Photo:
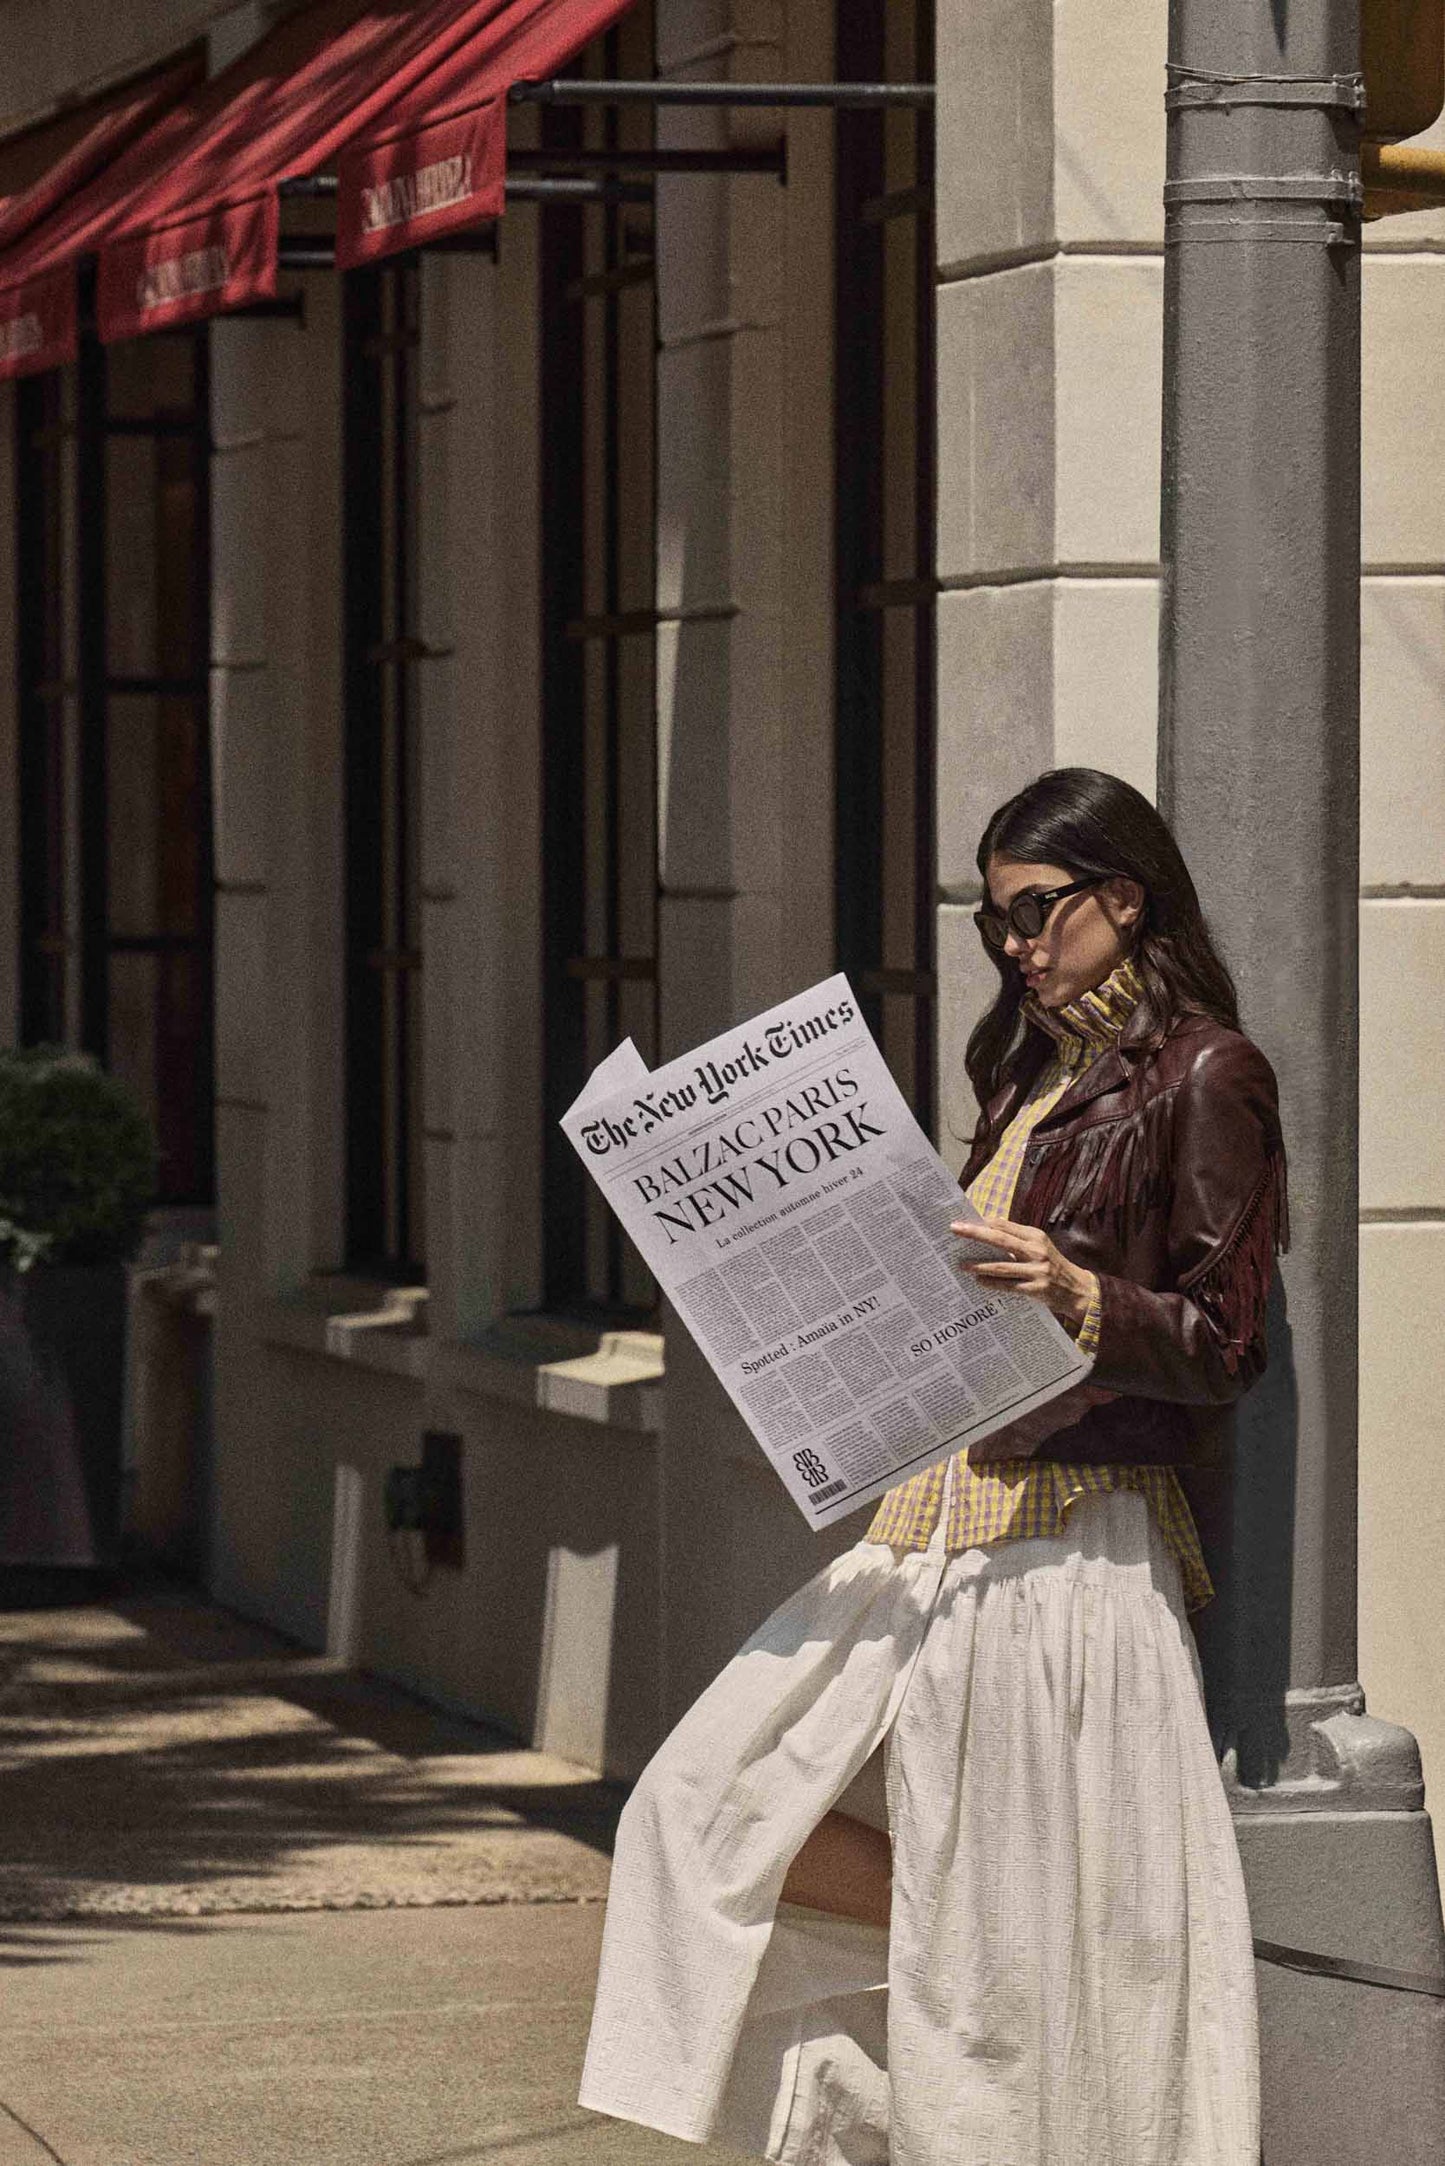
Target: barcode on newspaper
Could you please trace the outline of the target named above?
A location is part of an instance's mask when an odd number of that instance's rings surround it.
[[[847,1481],[837,1480],[811,1494],[809,1501],[814,1509],[847,1489]]]

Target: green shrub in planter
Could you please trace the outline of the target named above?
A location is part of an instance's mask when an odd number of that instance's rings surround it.
[[[155,1188],[158,1150],[148,1119],[133,1092],[90,1057],[51,1045],[0,1052],[0,1257],[19,1273],[42,1261],[47,1265],[90,1265],[125,1262],[137,1253]]]

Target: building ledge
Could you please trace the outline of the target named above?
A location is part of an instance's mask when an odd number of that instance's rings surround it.
[[[664,1342],[661,1334],[632,1330],[599,1332],[563,1319],[537,1314],[502,1318],[475,1340],[433,1347],[432,1382],[459,1390],[636,1433],[654,1434],[661,1430]]]
[[[426,1329],[427,1288],[393,1286],[329,1276],[315,1280],[300,1294],[270,1300],[262,1306],[261,1335],[265,1342],[417,1381],[427,1378],[430,1352]]]
[[[531,1312],[500,1318],[474,1340],[456,1343],[427,1336],[425,1287],[397,1287],[329,1274],[315,1278],[300,1293],[272,1299],[261,1306],[260,1335],[264,1343],[416,1381],[635,1433],[652,1435],[661,1431],[664,1342],[661,1334],[637,1330],[601,1331],[563,1317]]]

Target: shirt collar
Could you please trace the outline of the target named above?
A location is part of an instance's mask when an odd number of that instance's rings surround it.
[[[1060,1063],[1071,1069],[1116,1043],[1137,1006],[1144,989],[1133,959],[1126,956],[1098,986],[1091,988],[1056,1010],[1044,1007],[1033,991],[1027,992],[1021,1005],[1024,1016],[1054,1039]]]

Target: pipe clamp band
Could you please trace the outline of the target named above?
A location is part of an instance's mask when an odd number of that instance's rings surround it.
[[[1186,203],[1242,203],[1291,201],[1344,204],[1354,208],[1363,205],[1363,185],[1358,176],[1322,173],[1291,176],[1228,174],[1165,181],[1163,199],[1166,207]]]
[[[1251,75],[1232,76],[1199,71],[1172,64],[1168,71],[1172,79],[1165,93],[1166,110],[1225,108],[1246,105],[1286,108],[1306,107],[1364,114],[1366,100],[1364,77],[1356,72],[1323,77],[1302,77]]]
[[[1266,243],[1271,244],[1309,244],[1337,247],[1352,242],[1354,235],[1336,219],[1320,222],[1220,218],[1192,220],[1185,226],[1176,219],[1168,222],[1165,237],[1166,249],[1184,244]]]

